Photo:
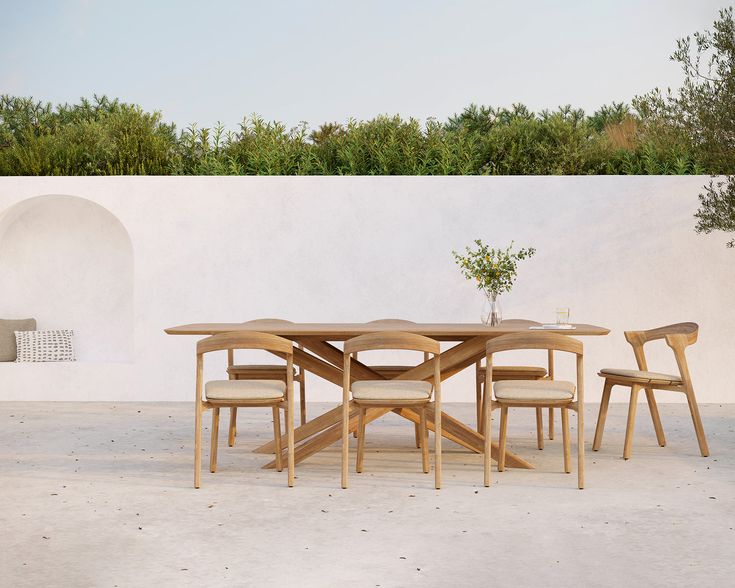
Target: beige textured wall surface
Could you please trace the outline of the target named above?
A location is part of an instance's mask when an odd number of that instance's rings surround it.
[[[165,336],[163,328],[188,322],[228,322],[275,316],[297,321],[365,321],[383,317],[399,317],[421,322],[478,322],[482,295],[459,274],[450,254],[478,237],[495,245],[536,246],[537,256],[521,264],[515,290],[501,299],[505,317],[553,321],[555,306],[571,306],[572,320],[605,326],[613,330],[608,337],[585,338],[587,399],[598,401],[602,385],[595,371],[604,366],[635,367],[622,331],[690,320],[701,324],[700,342],[689,350],[690,364],[700,402],[733,402],[734,396],[729,372],[735,353],[732,334],[735,330],[735,252],[725,249],[723,235],[697,236],[693,229],[698,192],[706,177],[616,177],[204,177],[0,178],[0,318],[39,317],[39,328],[76,328],[81,360],[75,364],[0,364],[0,399],[117,400],[185,400],[193,397],[194,337]],[[41,195],[65,195],[90,200],[113,216],[97,215],[74,198],[77,208],[40,209],[22,203]],[[446,381],[444,401],[471,401],[475,395],[470,370]],[[337,401],[341,390],[313,376],[309,382],[311,400]],[[676,369],[666,346],[652,346],[648,367],[664,372]],[[56,267],[64,260],[64,296],[33,272]],[[207,374],[219,378],[226,359],[214,356]],[[560,377],[571,374],[571,362],[560,361]],[[541,356],[515,356],[506,361],[539,361]],[[132,264],[125,250],[125,232],[132,246]]]

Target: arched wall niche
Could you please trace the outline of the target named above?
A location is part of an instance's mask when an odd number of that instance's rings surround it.
[[[133,356],[133,280],[134,260],[132,244],[127,230],[114,214],[91,200],[70,195],[42,195],[18,202],[0,214],[0,318],[36,318],[39,329],[74,329],[77,360],[81,362],[129,362]]]

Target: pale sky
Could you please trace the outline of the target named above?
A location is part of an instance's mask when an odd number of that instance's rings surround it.
[[[506,106],[519,101],[536,110],[569,103],[590,112],[606,102],[625,101],[654,87],[679,86],[681,78],[679,67],[668,60],[678,38],[709,27],[729,0],[487,0],[361,0],[186,1],[182,0],[0,0],[0,93],[28,96],[57,103],[104,93],[161,112],[180,128],[192,122],[209,127],[219,120],[234,129],[244,115],[254,113],[292,125],[305,120],[314,128],[323,122],[370,118],[382,113],[444,119],[471,103]]]

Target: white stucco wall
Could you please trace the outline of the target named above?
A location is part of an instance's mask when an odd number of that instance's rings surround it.
[[[509,177],[409,178],[232,177],[154,178],[128,177],[84,178],[5,178],[0,178],[0,211],[38,195],[68,195],[91,200],[117,217],[129,235],[134,253],[133,349],[127,363],[114,361],[116,353],[71,364],[0,364],[0,399],[119,400],[177,400],[193,398],[194,338],[165,336],[164,327],[193,322],[241,321],[266,316],[301,321],[365,321],[383,317],[400,317],[422,322],[478,322],[482,298],[459,273],[449,253],[480,237],[490,243],[537,247],[537,256],[522,264],[514,291],[503,298],[504,316],[552,321],[555,306],[571,306],[573,320],[607,326],[613,331],[608,337],[585,338],[588,400],[599,400],[600,382],[595,370],[605,366],[634,366],[633,356],[621,332],[689,320],[700,323],[700,342],[689,350],[690,363],[700,402],[731,402],[735,398],[729,372],[733,357],[735,253],[725,248],[723,235],[699,236],[692,231],[702,177]],[[43,299],[24,299],[12,273],[0,272],[0,318],[38,316],[40,328],[78,328],[74,314],[48,316]],[[445,401],[468,401],[475,397],[471,374],[468,370],[445,383]],[[96,278],[84,256],[78,256],[78,277],[81,289],[104,294],[112,282]],[[310,399],[337,401],[340,389],[311,376]],[[649,366],[660,371],[676,370],[666,346],[652,347]],[[6,260],[23,236],[21,224],[0,241],[0,260]],[[54,248],[54,237],[33,234],[38,247]],[[223,356],[212,363],[209,375],[222,374]],[[78,342],[80,350],[90,344],[87,338]],[[562,363],[562,377],[571,364]]]
[[[6,210],[0,218],[0,307],[4,316],[23,317],[31,311],[42,329],[72,328],[75,332],[76,356],[79,361],[132,361],[133,339],[133,250],[126,230],[115,216],[98,204],[84,198],[48,195],[24,200]]]

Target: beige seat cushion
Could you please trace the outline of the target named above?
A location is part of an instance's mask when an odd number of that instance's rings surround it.
[[[205,395],[208,400],[224,400],[228,401],[245,400],[263,400],[283,398],[286,390],[286,385],[283,381],[277,380],[216,380],[207,382],[205,386]]]
[[[600,369],[600,375],[607,376],[607,375],[625,378],[648,381],[649,382],[658,382],[676,384],[681,384],[682,380],[679,376],[668,374],[646,371],[626,369],[609,368]]]
[[[572,400],[575,392],[575,385],[571,382],[559,380],[509,380],[494,383],[495,397],[499,400],[515,400],[526,402],[538,400],[539,401]]]
[[[388,381],[380,380],[367,380],[354,382],[352,386],[352,395],[355,400],[427,400],[431,397],[432,387],[432,382],[408,380],[392,380]]]

